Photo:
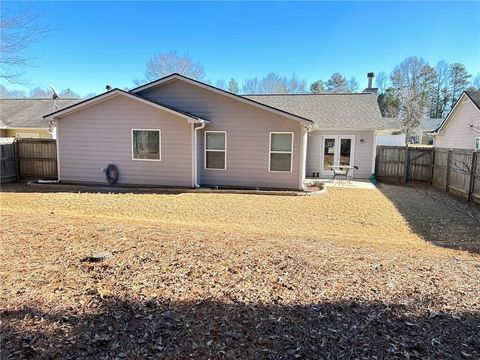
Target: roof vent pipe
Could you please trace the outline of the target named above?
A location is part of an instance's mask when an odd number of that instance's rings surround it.
[[[370,89],[374,88],[372,87],[373,83],[373,79],[375,75],[373,72],[369,72],[367,75],[368,81],[368,87],[366,88]]]
[[[106,85],[106,89],[107,91],[111,91],[112,90],[112,86],[110,85]]]

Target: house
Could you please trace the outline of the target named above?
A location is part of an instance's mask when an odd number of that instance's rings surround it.
[[[211,186],[249,188],[304,189],[304,179],[314,175],[331,176],[331,165],[337,164],[357,166],[355,178],[367,178],[373,173],[375,150],[375,130],[383,125],[375,93],[308,95],[257,95],[239,96],[178,74],[173,74],[128,91],[115,89],[47,115],[43,118],[56,124],[59,180],[63,182],[106,183],[106,167],[111,163],[118,168],[118,183],[184,187]]]
[[[440,126],[431,134],[434,139],[434,143],[435,147],[470,149],[480,150],[480,91],[465,91],[460,97]]]
[[[384,118],[385,123],[384,128],[377,133],[377,145],[401,146],[405,146],[405,135],[402,130],[401,120],[398,118]],[[425,118],[421,120],[419,127],[413,130],[409,137],[409,143],[423,145],[433,145],[433,140],[430,135],[430,133],[439,127],[443,120],[442,118]]]
[[[0,137],[46,138],[50,138],[54,137],[53,129],[49,125],[47,120],[43,118],[43,115],[51,112],[54,108],[53,100],[50,98],[17,98],[15,99],[0,99]],[[77,99],[69,98],[55,100],[56,105],[61,108],[71,105],[78,101]]]

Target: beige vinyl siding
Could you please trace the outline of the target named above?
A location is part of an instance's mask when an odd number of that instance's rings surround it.
[[[192,165],[191,126],[184,118],[119,95],[87,108],[70,114],[58,120],[58,128],[60,164],[60,177],[61,181],[100,183],[106,183],[105,173],[102,169],[113,163],[119,170],[119,184],[129,184],[192,187]],[[132,160],[132,129],[161,129],[161,161],[152,161]]]
[[[460,107],[452,114],[449,122],[445,129],[440,134],[436,136],[434,145],[437,147],[450,148],[475,149],[475,138],[480,135],[469,124],[473,124],[480,127],[480,112],[473,103],[464,95],[463,97],[468,99],[465,103],[458,104]]]
[[[372,171],[374,145],[374,131],[359,131],[337,130],[315,130],[309,134],[307,150],[306,177],[312,177],[312,172],[321,170],[322,136],[335,135],[355,135],[354,161],[354,165],[360,168],[354,172],[354,178],[370,178]],[[363,143],[359,140],[364,139]]]
[[[204,129],[199,131],[198,144],[199,148],[198,155],[199,182],[203,185],[243,187],[256,187],[298,189],[300,178],[299,172],[300,164],[301,126],[299,122],[269,112],[199,87],[177,80],[175,80],[160,87],[148,89],[140,93],[139,95],[188,111],[211,121]],[[291,172],[270,172],[268,167],[269,161],[269,132],[294,132],[293,167]],[[204,169],[204,131],[227,131],[227,159],[226,170]]]

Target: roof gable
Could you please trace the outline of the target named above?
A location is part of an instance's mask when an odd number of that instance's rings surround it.
[[[478,91],[467,90],[465,93],[477,108],[480,110],[480,90]]]
[[[175,73],[151,82],[128,91],[133,94],[138,94],[148,89],[161,86],[176,80],[183,81],[202,88],[233,99],[274,113],[298,121],[308,123],[313,123],[313,120],[307,117],[278,108],[269,105],[262,102],[259,102],[249,98],[228,92],[224,90],[187,77],[176,73]]]
[[[177,109],[171,106],[148,99],[143,98],[129,93],[120,89],[113,89],[113,90],[106,92],[91,98],[72,105],[66,108],[51,113],[44,116],[45,119],[52,120],[60,117],[83,109],[117,96],[124,96],[129,98],[160,109],[174,114],[186,119],[191,122],[209,122],[209,121],[188,112]]]
[[[436,130],[432,133],[437,134],[446,129],[461,106],[464,101],[466,100],[470,101],[480,112],[480,91],[464,91],[444,120]]]

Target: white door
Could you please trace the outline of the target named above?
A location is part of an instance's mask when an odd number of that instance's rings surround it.
[[[322,175],[332,175],[331,165],[339,165],[354,166],[354,153],[355,135],[331,135],[322,137],[321,160],[320,168]]]

